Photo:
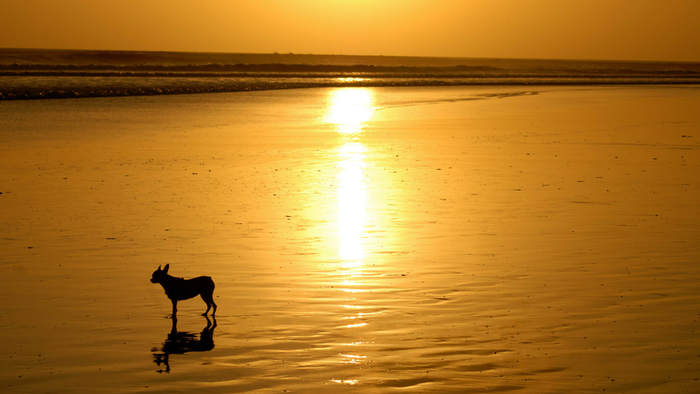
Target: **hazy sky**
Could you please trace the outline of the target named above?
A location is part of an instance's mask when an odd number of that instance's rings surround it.
[[[700,61],[700,0],[275,0],[0,0],[0,47],[226,52],[281,53],[479,57]]]

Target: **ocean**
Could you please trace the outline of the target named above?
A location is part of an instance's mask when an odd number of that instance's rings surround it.
[[[298,54],[245,54],[66,50],[17,49],[0,49],[0,100],[156,95],[245,91],[324,87],[450,86],[481,85],[573,85],[628,84],[700,84],[700,63],[676,62],[631,62],[609,61],[405,57],[385,56],[312,55]]]

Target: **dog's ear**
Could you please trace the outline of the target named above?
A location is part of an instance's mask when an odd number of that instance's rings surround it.
[[[160,264],[157,270],[157,271],[161,271],[161,267]]]
[[[163,272],[167,274],[167,273],[169,269],[169,264],[166,264],[165,268],[164,266]]]

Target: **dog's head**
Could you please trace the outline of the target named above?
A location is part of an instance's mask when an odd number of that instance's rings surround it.
[[[167,273],[169,269],[169,264],[166,264],[165,269],[161,269],[160,265],[157,270],[153,272],[151,280],[152,283],[161,283],[161,282],[167,275]]]

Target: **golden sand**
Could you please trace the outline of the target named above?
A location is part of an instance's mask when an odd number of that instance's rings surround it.
[[[700,258],[700,88],[690,87],[524,87],[321,89],[205,95],[20,102],[0,102],[0,276],[6,280],[0,291],[1,340],[0,387],[9,392],[389,392],[399,388],[411,392],[697,392],[700,388],[699,308]],[[198,315],[206,308],[199,299],[179,303],[178,335],[171,335],[170,304],[159,286],[149,283],[152,270],[169,263],[174,277],[213,276],[218,312],[210,349],[205,345],[213,323]]]

